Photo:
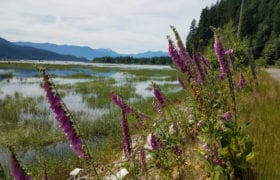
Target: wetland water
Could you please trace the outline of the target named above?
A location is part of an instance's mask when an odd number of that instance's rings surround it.
[[[66,105],[73,114],[79,116],[78,121],[84,121],[88,123],[99,120],[116,108],[111,102],[109,93],[113,90],[123,97],[128,103],[134,103],[153,97],[151,88],[152,82],[157,83],[165,93],[172,93],[178,91],[180,88],[174,76],[174,70],[169,66],[140,65],[101,64],[75,62],[47,61],[27,61],[27,64],[20,61],[15,64],[0,62],[0,100],[1,104],[0,115],[0,163],[7,167],[8,161],[7,149],[1,147],[5,142],[10,141],[15,145],[14,143],[22,143],[23,140],[33,137],[32,133],[21,138],[16,137],[15,133],[21,133],[23,128],[30,129],[36,133],[38,127],[44,133],[50,135],[59,130],[54,114],[49,110],[49,106],[46,100],[44,91],[41,87],[42,79],[39,72],[33,67],[34,63],[44,66],[48,63],[52,65],[48,71],[57,87],[58,91]],[[50,138],[44,141],[54,143],[41,147],[45,153],[59,155],[63,152],[72,153],[67,142]],[[26,146],[25,151],[20,151],[21,158],[27,161],[35,158],[34,147],[41,143],[34,141],[32,145],[22,144],[21,146]],[[15,115],[8,115],[12,113]]]

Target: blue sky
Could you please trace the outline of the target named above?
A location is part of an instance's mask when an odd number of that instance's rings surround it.
[[[120,0],[0,0],[0,37],[13,41],[49,42],[59,44],[66,44],[88,46],[95,48],[109,48],[121,53],[136,53],[151,50],[155,51],[158,50],[167,51],[167,46],[166,35],[172,34],[168,25],[174,25],[181,35],[182,39],[185,39],[189,29],[190,24],[193,18],[198,20],[202,8],[209,6],[218,0]]]

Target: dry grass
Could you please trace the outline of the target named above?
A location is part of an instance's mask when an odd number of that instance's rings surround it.
[[[280,157],[279,153],[280,145],[280,83],[271,77],[267,72],[261,71],[258,77],[258,84],[253,90],[249,90],[241,97],[240,104],[240,111],[241,119],[252,122],[245,131],[247,132],[254,143],[254,147],[255,157],[253,164],[255,175],[254,179],[276,179],[280,177]]]

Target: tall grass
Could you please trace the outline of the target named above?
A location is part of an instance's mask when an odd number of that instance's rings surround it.
[[[243,119],[251,122],[246,131],[254,143],[255,158],[253,163],[253,167],[255,172],[255,179],[276,179],[280,177],[280,157],[279,153],[280,145],[280,101],[280,83],[274,79],[271,78],[267,72],[260,71],[258,78],[258,85],[246,94],[246,93],[241,97],[240,106],[240,115]]]

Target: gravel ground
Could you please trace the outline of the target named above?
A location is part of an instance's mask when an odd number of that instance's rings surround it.
[[[268,68],[270,69],[266,69],[266,71],[270,73],[272,77],[279,81],[280,81],[280,69]]]

